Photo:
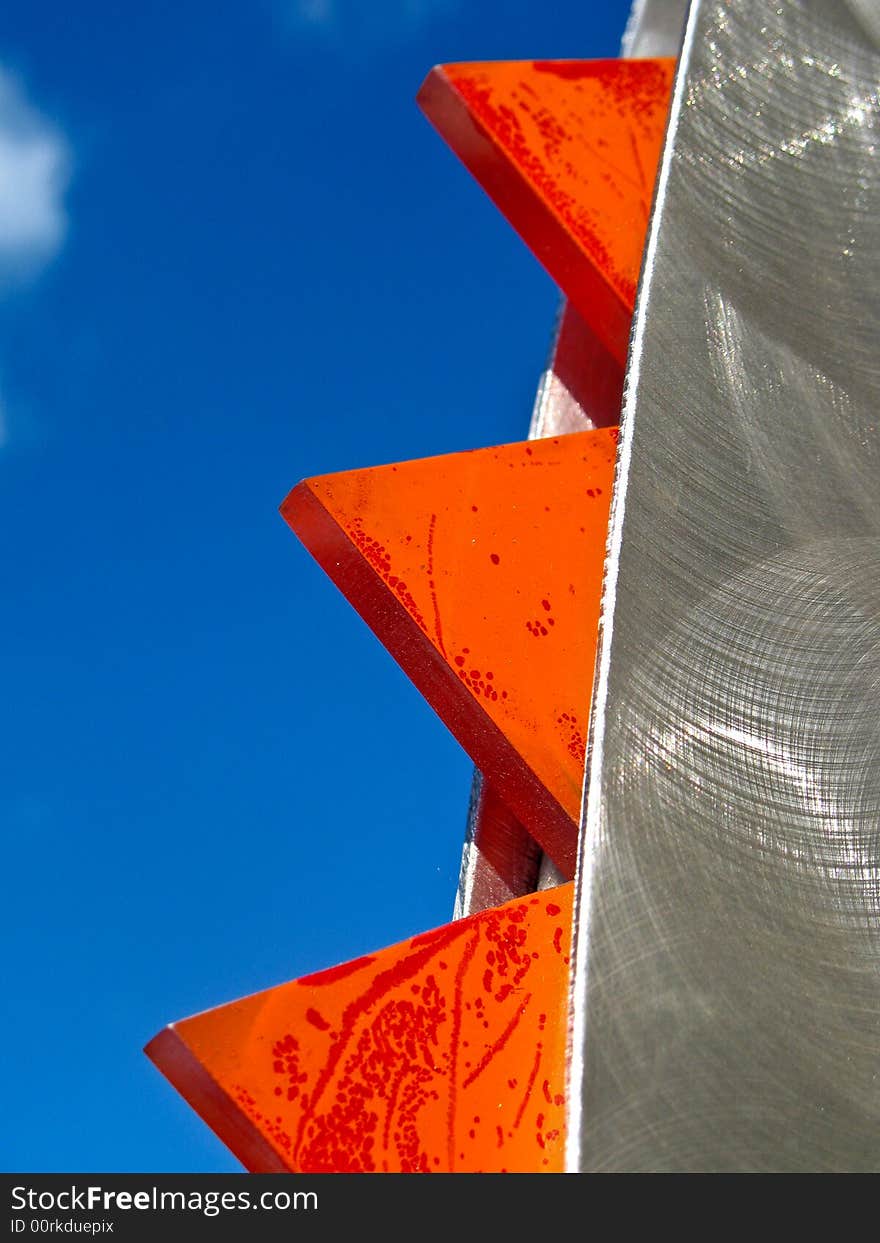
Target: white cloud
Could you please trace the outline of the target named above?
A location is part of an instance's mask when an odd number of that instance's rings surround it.
[[[16,78],[0,66],[0,286],[32,278],[57,252],[65,237],[67,225],[64,197],[69,179],[70,159],[67,142],[57,129],[32,106]]]
[[[335,23],[336,17],[336,5],[335,0],[297,0],[290,11],[290,18],[292,22],[298,21],[304,25],[313,26],[324,26]]]
[[[330,38],[337,45],[356,51],[359,45],[397,44],[415,36],[432,21],[457,12],[461,0],[283,0],[281,11],[284,24],[289,32]]]
[[[70,152],[65,138],[29,101],[18,79],[0,65],[0,296],[35,278],[60,249],[68,229],[64,198],[70,175]],[[21,443],[22,420],[16,410],[15,437],[11,436],[8,408],[0,392],[0,451],[8,448],[11,439]]]

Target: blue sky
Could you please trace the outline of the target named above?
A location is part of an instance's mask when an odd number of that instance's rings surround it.
[[[628,5],[567,0],[256,0],[250,4],[13,0],[0,13],[0,529],[3,533],[1,808],[6,864],[3,1170],[45,1171],[225,1171],[240,1167],[141,1054],[142,1045],[166,1022],[402,939],[451,917],[471,771],[468,759],[277,515],[277,505],[302,476],[522,438],[558,300],[552,283],[418,111],[413,98],[431,64],[452,60],[616,55]]]

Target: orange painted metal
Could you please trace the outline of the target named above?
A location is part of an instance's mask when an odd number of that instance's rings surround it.
[[[419,94],[424,109],[570,297],[545,383],[552,386],[532,428],[573,434],[303,481],[281,506],[286,520],[375,631],[485,773],[487,804],[516,828],[515,816],[569,876],[573,872],[584,757],[585,715],[593,672],[622,369],[674,65],[672,61],[454,64],[433,70]],[[508,902],[388,949],[173,1024],[150,1042],[148,1055],[251,1171],[562,1171],[571,884]],[[591,423],[605,430],[573,432]]]
[[[616,429],[604,429],[308,479],[296,487],[281,507],[286,520],[426,697],[512,811],[568,877],[573,875],[584,761],[586,715],[594,667],[605,543],[617,437]]]
[[[557,1172],[562,1171],[567,987],[573,887],[569,884],[469,917],[380,952],[178,1022],[160,1033],[145,1050],[157,1066],[246,1166],[253,1172]]]
[[[673,60],[483,62],[437,66],[428,76],[417,97],[426,114],[512,224],[619,363],[625,362],[630,324],[657,169],[664,135],[675,65]]]

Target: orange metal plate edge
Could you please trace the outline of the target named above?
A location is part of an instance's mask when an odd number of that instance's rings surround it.
[[[352,1170],[432,1172],[561,1172],[564,1146],[565,1024],[572,887],[569,883],[435,929],[364,958],[297,979],[184,1020],[162,1031],[145,1049],[150,1059],[251,1172],[336,1171],[335,1148],[351,1146]],[[403,1058],[401,1076],[383,1079],[383,1069],[394,1056]]]
[[[447,77],[442,66],[437,66],[429,73],[417,95],[417,101],[427,117],[554,279],[579,308],[594,308],[594,319],[602,325],[601,334],[612,355],[622,366],[625,362],[632,312],[593,264],[588,263],[570,232],[536,193],[528,181],[511,162],[472,115],[463,99]]]
[[[422,111],[570,300],[620,367],[626,364],[633,304],[612,282],[608,272],[589,255],[547,199],[475,114],[454,79],[454,70],[477,69],[483,62],[437,65],[429,73],[415,97]],[[640,73],[659,70],[667,75],[670,95],[675,61],[666,57],[641,61],[597,60],[578,62],[500,62],[498,66],[575,65],[582,64],[612,76],[628,68]]]
[[[398,600],[389,591],[337,523],[303,482],[296,486],[282,505],[282,514],[311,553],[406,672],[419,668],[418,688],[479,768],[496,774],[492,782],[521,822],[541,826],[540,842],[568,880],[574,876],[578,829],[571,816],[525,763],[513,745],[475,699],[464,697],[460,678]]]
[[[177,1034],[173,1023],[156,1035],[144,1048],[145,1054],[193,1109],[250,1173],[289,1173],[288,1168],[252,1121],[243,1114],[237,1104],[216,1082]]]

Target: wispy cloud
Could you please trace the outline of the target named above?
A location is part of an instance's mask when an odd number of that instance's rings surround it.
[[[20,80],[0,64],[0,297],[6,296],[34,279],[61,248],[68,229],[64,198],[69,181],[71,161],[68,143],[57,127],[41,114],[29,99]],[[7,403],[0,391],[0,451],[4,451],[12,444],[28,443],[28,417],[17,410],[15,420],[11,419]]]
[[[65,237],[67,226],[64,196],[69,181],[70,159],[68,144],[61,134],[29,101],[19,81],[0,65],[0,291],[12,284],[33,278],[58,251]]]
[[[460,8],[461,0],[280,0],[279,12],[285,29],[291,34],[308,35],[354,50],[366,43],[371,47],[400,44],[416,36],[430,23],[453,14]]]
[[[300,24],[305,26],[322,27],[335,24],[337,16],[338,7],[335,0],[295,0],[288,8],[287,17],[290,25]]]

